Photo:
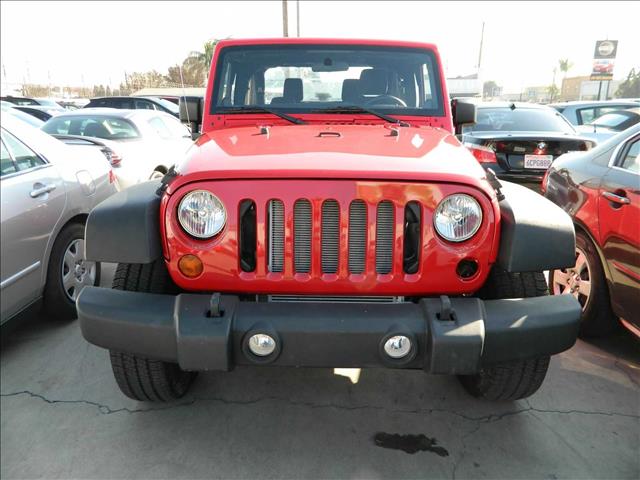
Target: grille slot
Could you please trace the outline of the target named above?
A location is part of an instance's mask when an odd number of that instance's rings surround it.
[[[340,210],[338,202],[334,200],[327,200],[322,205],[322,211],[321,248],[322,252],[321,255],[322,273],[336,274],[338,270],[340,235],[339,228],[340,214]]]
[[[365,202],[361,200],[354,200],[349,207],[348,253],[348,268],[350,273],[357,274],[364,273],[365,269],[366,255],[367,227],[367,210]]]
[[[377,207],[376,232],[376,272],[379,274],[386,274],[391,273],[393,261],[394,211],[393,203],[389,201],[381,201]]]
[[[420,259],[421,243],[421,208],[418,202],[412,201],[405,206],[404,215],[404,232],[403,239],[404,243],[403,254],[403,268],[405,273],[410,274],[414,274],[418,272]]]
[[[243,200],[239,206],[239,253],[241,270],[247,272],[253,272],[256,267],[256,244],[257,239],[256,232],[256,204],[251,200]]]
[[[307,296],[303,295],[270,295],[266,298],[268,302],[281,303],[401,303],[405,301],[405,298],[401,296],[341,296],[319,295],[311,295]]]
[[[311,253],[312,231],[312,212],[311,203],[307,200],[302,199],[295,202],[294,207],[294,268],[296,273],[310,273],[311,267]]]
[[[278,200],[270,200],[268,203],[267,217],[268,215],[268,271],[278,273],[283,271],[284,257],[284,206],[282,201]]]

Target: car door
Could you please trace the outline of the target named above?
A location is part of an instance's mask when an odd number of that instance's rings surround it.
[[[600,242],[611,274],[611,301],[614,312],[625,320],[640,327],[640,156],[640,134],[632,137],[621,145],[613,155],[610,168],[601,183],[599,205]]]
[[[0,173],[1,205],[1,234],[0,283],[1,323],[5,321],[38,298],[42,289],[43,270],[46,266],[45,252],[52,232],[64,210],[66,198],[63,181],[53,165],[3,128],[1,132],[2,154],[2,165]]]

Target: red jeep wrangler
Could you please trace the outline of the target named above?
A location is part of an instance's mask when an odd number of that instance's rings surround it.
[[[83,336],[91,343],[109,349],[115,379],[125,395],[138,400],[167,401],[184,395],[198,370],[230,370],[236,365],[327,367],[379,367],[422,369],[428,373],[457,375],[473,396],[499,400],[523,398],[535,392],[543,382],[551,356],[572,347],[577,335],[581,307],[573,296],[548,296],[543,270],[573,266],[575,237],[571,220],[561,209],[526,188],[496,181],[456,139],[453,128],[475,120],[474,106],[461,103],[450,105],[438,51],[434,45],[405,42],[315,39],[223,40],[216,47],[205,101],[183,103],[183,113],[203,131],[188,155],[160,181],[139,184],[112,197],[92,211],[86,226],[86,253],[89,260],[119,263],[112,288],[86,287],[76,301]]]

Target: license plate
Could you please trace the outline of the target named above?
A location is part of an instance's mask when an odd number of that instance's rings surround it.
[[[553,155],[524,155],[524,169],[548,169],[551,165],[553,161]]]

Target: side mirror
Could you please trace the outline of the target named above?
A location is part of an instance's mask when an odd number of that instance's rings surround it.
[[[452,100],[452,106],[453,122],[455,127],[457,128],[463,125],[476,123],[477,119],[476,114],[476,107],[474,104],[460,101],[458,100]]]
[[[204,107],[204,98],[197,96],[181,96],[179,99],[179,113],[180,121],[186,124],[190,127],[192,133],[192,137],[195,141],[200,135],[201,126],[203,117]]]

